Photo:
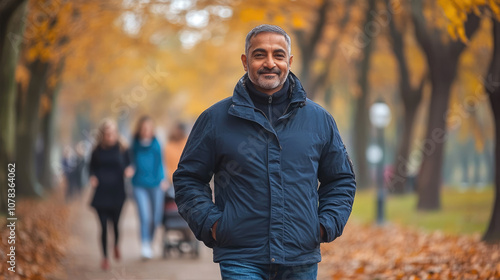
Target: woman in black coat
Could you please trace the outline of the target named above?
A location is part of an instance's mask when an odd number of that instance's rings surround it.
[[[105,119],[99,127],[96,146],[92,153],[91,157],[89,170],[90,174],[90,184],[95,189],[91,205],[96,210],[101,226],[101,244],[104,257],[100,267],[105,270],[109,269],[109,263],[107,251],[107,222],[112,221],[114,232],[114,253],[115,259],[120,260],[120,252],[118,247],[119,233],[118,224],[121,212],[126,196],[125,192],[124,179],[125,173],[133,172],[127,167],[130,163],[128,152],[124,145],[120,142],[115,122],[109,119]]]

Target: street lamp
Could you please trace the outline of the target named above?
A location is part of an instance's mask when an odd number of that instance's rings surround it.
[[[372,159],[372,163],[376,163],[377,165],[376,173],[377,179],[376,217],[377,224],[383,224],[385,219],[385,215],[384,211],[385,207],[385,200],[386,194],[384,184],[384,160],[385,156],[384,129],[389,123],[391,119],[391,113],[388,105],[382,101],[376,101],[370,108],[369,115],[372,125],[376,128],[377,140],[377,146],[372,146],[367,152],[367,156]]]

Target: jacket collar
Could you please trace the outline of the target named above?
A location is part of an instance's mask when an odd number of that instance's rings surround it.
[[[236,105],[254,108],[255,107],[252,100],[249,95],[248,91],[245,84],[248,80],[248,74],[246,73],[238,82],[234,90],[232,100],[234,105]],[[301,84],[299,79],[290,71],[287,78],[290,83],[290,89],[289,89],[291,97],[290,104],[299,103],[303,106],[305,105],[306,97],[306,93]]]

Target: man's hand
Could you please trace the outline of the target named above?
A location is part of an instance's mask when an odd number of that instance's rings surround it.
[[[216,239],[216,232],[218,221],[219,220],[217,220],[212,227],[212,237],[215,241]]]

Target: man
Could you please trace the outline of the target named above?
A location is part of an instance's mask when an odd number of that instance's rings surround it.
[[[350,214],[355,192],[355,179],[351,163],[333,118],[327,111],[307,98],[298,78],[289,70],[293,60],[290,38],[284,30],[277,26],[261,25],[250,31],[246,37],[245,52],[241,57],[244,69],[247,73],[237,83],[232,97],[224,99],[203,112],[195,123],[173,178],[179,212],[189,224],[197,238],[213,249],[215,262],[219,262],[222,279],[317,279],[317,263],[321,261],[320,242],[330,242],[341,235]],[[215,204],[209,183],[214,174]]]

